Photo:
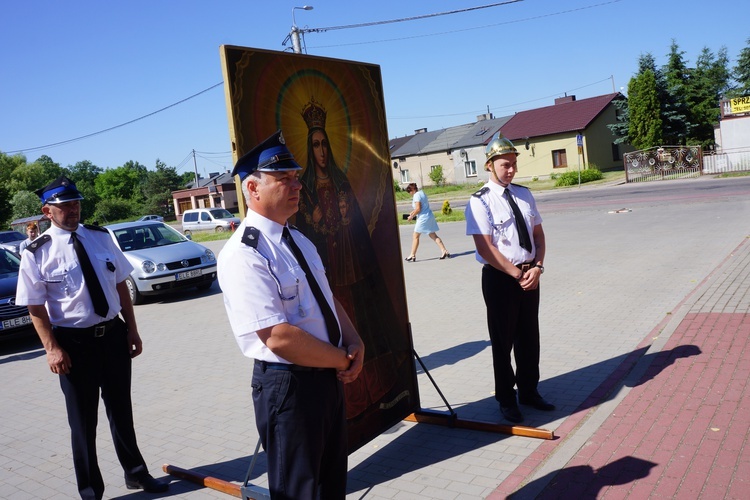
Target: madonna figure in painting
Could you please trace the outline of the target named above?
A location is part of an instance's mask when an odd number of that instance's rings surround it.
[[[325,127],[327,113],[320,103],[312,99],[303,109],[302,115],[308,127],[306,168],[300,179],[302,186],[300,205],[296,221],[297,227],[314,242],[323,261],[333,293],[346,310],[365,343],[365,364],[359,382],[346,385],[347,415],[350,419],[360,414],[386,394],[395,382],[396,366],[391,348],[409,341],[390,337],[397,331],[396,318],[376,257],[366,222],[346,174],[337,166]],[[400,348],[412,352],[406,344]]]

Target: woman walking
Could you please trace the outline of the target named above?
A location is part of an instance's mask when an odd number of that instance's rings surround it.
[[[441,251],[440,260],[450,258],[450,254],[444,245],[440,237],[436,234],[439,229],[437,222],[431,209],[426,195],[423,190],[419,190],[416,183],[410,183],[405,190],[414,197],[412,203],[413,209],[406,220],[412,220],[416,218],[416,223],[414,231],[411,253],[405,260],[411,262],[416,261],[416,254],[419,244],[419,239],[421,234],[428,234],[431,239],[437,244]]]

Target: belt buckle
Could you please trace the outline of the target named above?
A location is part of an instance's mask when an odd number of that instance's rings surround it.
[[[524,272],[528,271],[532,266],[528,263],[523,263],[525,264],[521,264],[520,269]]]
[[[94,337],[100,337],[104,336],[106,330],[106,326],[104,325],[99,325],[94,327]]]

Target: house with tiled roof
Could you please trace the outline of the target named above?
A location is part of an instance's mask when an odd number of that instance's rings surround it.
[[[554,105],[520,112],[514,115],[501,129],[501,133],[513,142],[521,154],[518,158],[518,178],[547,177],[554,173],[571,169],[586,168],[591,165],[603,170],[623,169],[623,153],[633,149],[614,144],[616,137],[606,126],[617,122],[615,99],[624,99],[621,93],[613,93],[585,99],[576,100],[575,96],[568,96],[556,99]],[[577,147],[580,139],[581,148]]]
[[[519,171],[517,178],[547,177],[556,172],[562,172],[569,168],[574,169],[595,165],[602,170],[623,168],[622,155],[633,148],[614,144],[615,137],[606,125],[617,122],[615,99],[625,99],[619,92],[578,100],[573,95],[556,99],[554,105],[523,111],[507,117],[495,118],[490,114],[480,115],[475,123],[429,132],[423,129],[411,136],[390,140],[391,158],[395,177],[403,185],[414,182],[421,186],[432,184],[428,173],[437,166],[441,166],[447,183],[485,183],[490,175],[484,170],[485,148],[495,133],[499,131],[514,143],[520,153],[518,160]],[[579,134],[582,145],[580,156],[577,142]]]
[[[204,208],[224,208],[233,213],[238,213],[239,207],[236,187],[233,178],[229,172],[217,173],[210,173],[207,179],[201,177],[189,184],[186,189],[172,192],[174,211],[179,221],[182,215],[187,209]]]
[[[491,138],[511,117],[493,118],[491,114],[479,115],[476,122],[429,132],[425,129],[416,130],[414,135],[393,139],[389,143],[393,168],[396,169],[394,176],[402,186],[414,181],[420,186],[431,185],[430,172],[438,167],[442,168],[444,178],[447,183],[465,183],[487,181],[487,176],[482,167],[484,163],[484,148]]]

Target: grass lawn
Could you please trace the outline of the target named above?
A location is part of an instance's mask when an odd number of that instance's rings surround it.
[[[423,189],[429,200],[432,202],[443,200],[466,199],[479,189],[484,183],[475,184],[451,185],[438,187],[432,186],[428,186]],[[534,191],[542,191],[546,190],[570,188],[570,186],[560,187],[555,186],[555,180],[549,179],[542,180],[520,180],[515,183],[525,186]],[[615,171],[611,172],[603,172],[603,179],[586,183],[586,185],[595,185],[620,181],[625,179],[625,175],[624,171]],[[465,220],[463,210],[453,210],[451,214],[443,215],[440,210],[435,210],[434,213],[438,222],[452,222]],[[396,202],[408,202],[413,198],[406,191],[397,191],[396,196]],[[408,221],[402,220],[399,216],[399,225],[414,224],[414,221]]]
[[[475,184],[449,185],[439,187],[429,186],[423,189],[431,201],[445,200],[466,199],[479,189],[484,183]],[[555,180],[545,179],[536,181],[528,180],[521,180],[516,183],[528,187],[533,191],[538,191],[564,188],[555,188]],[[227,231],[219,233],[203,231],[193,233],[192,237],[193,241],[201,242],[228,239],[232,233]],[[438,222],[456,222],[465,220],[463,210],[454,210],[449,214],[445,215],[439,210],[434,212]],[[624,171],[616,171],[614,172],[603,172],[603,179],[586,183],[588,185],[594,185],[624,180],[625,176]],[[406,191],[396,191],[395,196],[397,202],[409,202],[413,198]],[[414,221],[404,221],[399,213],[398,221],[400,225],[414,224]],[[174,227],[179,230],[179,223]]]

